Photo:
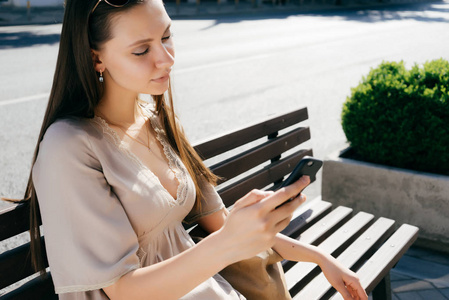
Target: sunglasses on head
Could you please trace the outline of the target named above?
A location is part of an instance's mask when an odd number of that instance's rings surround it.
[[[92,8],[91,15],[100,3],[102,1],[103,1],[110,5],[114,7],[121,7],[125,5],[130,1],[128,0],[99,0],[93,9]]]

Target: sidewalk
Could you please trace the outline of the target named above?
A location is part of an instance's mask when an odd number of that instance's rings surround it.
[[[333,4],[335,0],[300,0],[290,1],[286,0],[286,4],[276,4],[265,2],[256,6],[250,0],[240,1],[237,6],[234,1],[230,0],[220,4],[214,1],[208,2],[204,2],[199,5],[188,3],[181,3],[178,8],[175,3],[171,2],[165,3],[166,10],[172,19],[213,17],[231,15],[249,15],[272,13],[284,13],[286,12],[296,14],[337,10],[356,9],[364,9],[383,8],[391,6],[404,5],[416,3],[425,3],[436,2],[429,0],[339,0],[342,4],[338,5]],[[33,25],[55,24],[62,23],[64,10],[63,7],[31,7],[29,11],[23,7],[13,7],[0,4],[0,26]]]
[[[401,259],[397,265],[390,273],[391,283],[391,287],[393,294],[392,300],[449,300],[449,255],[416,247],[411,247]]]

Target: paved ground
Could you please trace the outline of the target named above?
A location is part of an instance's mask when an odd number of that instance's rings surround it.
[[[400,261],[396,267],[391,272],[391,276],[393,295],[393,300],[445,300],[449,299],[449,255],[422,249],[423,248],[412,247]]]

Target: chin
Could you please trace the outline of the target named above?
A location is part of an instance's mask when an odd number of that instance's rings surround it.
[[[168,86],[164,88],[154,89],[156,88],[149,89],[146,91],[144,93],[152,95],[161,95],[165,93],[168,89]]]

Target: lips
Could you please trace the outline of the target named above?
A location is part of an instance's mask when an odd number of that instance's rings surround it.
[[[169,78],[169,74],[167,74],[163,76],[155,79],[150,80],[153,82],[160,83],[166,82]]]

